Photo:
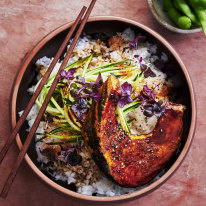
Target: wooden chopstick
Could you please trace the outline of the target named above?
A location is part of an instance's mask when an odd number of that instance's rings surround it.
[[[62,44],[53,60],[44,76],[43,77],[38,87],[33,95],[30,100],[27,106],[22,115],[16,124],[11,134],[7,140],[1,151],[0,156],[0,163],[1,163],[10,147],[18,132],[22,126],[28,114],[36,100],[40,93],[42,89],[49,77],[53,69],[60,57],[60,56],[64,50],[72,36],[78,24],[79,24],[82,17],[86,10],[86,9],[85,5],[80,12],[78,16],[68,33],[65,39]]]
[[[68,50],[59,70],[56,76],[48,93],[42,106],[39,111],[39,112],[31,129],[22,148],[12,169],[7,179],[1,192],[0,196],[5,199],[6,198],[12,183],[17,173],[21,163],[24,158],[25,155],[33,137],[37,128],[46,109],[52,95],[58,82],[60,75],[61,70],[62,70],[66,67],[67,63],[80,36],[86,23],[89,16],[93,8],[96,1],[97,0],[92,0],[88,9],[81,23],[73,40]]]

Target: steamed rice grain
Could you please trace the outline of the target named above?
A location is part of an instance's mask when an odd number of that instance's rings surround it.
[[[120,48],[113,51],[103,43],[99,44],[96,40],[91,39],[89,35],[79,39],[68,63],[68,66],[81,58],[83,58],[94,53],[99,53],[104,51],[104,54],[93,58],[88,69],[92,71],[92,68],[113,62],[120,61],[124,59],[132,59],[137,66],[141,66],[136,56],[142,56],[142,63],[149,65],[151,69],[156,75],[156,77],[152,77],[146,78],[144,83],[151,87],[158,84],[161,85],[165,84],[166,75],[156,68],[153,63],[160,58],[156,55],[158,47],[148,42],[143,43],[136,49],[128,49],[123,53],[124,47],[128,46],[128,41],[133,41],[135,37],[134,32],[129,28],[122,33],[118,33],[118,36],[124,40],[122,41],[127,41],[127,45],[125,42]],[[57,180],[61,180],[69,184],[74,183],[77,187],[77,192],[81,194],[87,195],[108,196],[112,196],[125,194],[133,192],[141,188],[125,188],[121,187],[105,177],[104,176],[96,165],[85,145],[83,143],[81,147],[78,151],[82,158],[82,164],[74,167],[68,166],[61,166],[58,161],[55,161],[53,166],[49,166],[48,173]],[[126,119],[136,118],[137,119],[130,124],[132,134],[147,134],[153,130],[158,119],[154,116],[145,121],[145,117],[142,112],[140,107],[127,114]],[[54,58],[43,57],[36,61],[37,70],[41,71],[37,78],[40,79],[43,74],[48,68]],[[43,142],[36,142],[36,150],[39,162],[43,165],[48,164],[50,160],[41,152],[43,146]],[[39,109],[35,104],[27,117],[29,128],[31,128],[37,115]],[[47,127],[46,122],[42,121],[37,130],[38,133],[44,133]],[[61,62],[58,62],[51,75],[52,76],[57,73],[58,69],[60,68]],[[168,58],[166,54],[162,52],[160,59],[166,62]],[[30,94],[34,92],[35,85],[27,90]],[[162,86],[159,87],[156,92],[161,92]],[[22,115],[21,111],[18,115]],[[37,140],[40,136],[36,136]],[[49,169],[53,171],[49,173]]]

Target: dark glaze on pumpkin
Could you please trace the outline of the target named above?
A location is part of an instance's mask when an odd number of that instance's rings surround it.
[[[143,136],[131,135],[125,132],[118,124],[115,113],[118,101],[118,97],[121,93],[120,84],[118,80],[115,76],[111,75],[101,88],[101,99],[98,104],[94,104],[88,113],[83,125],[82,134],[92,154],[95,161],[102,171],[116,181],[116,182],[125,187],[133,187],[140,186],[147,183],[159,173],[165,166],[177,149],[180,141],[183,127],[182,119],[184,107],[182,105],[168,104],[164,115],[160,117],[156,126],[151,134]]]

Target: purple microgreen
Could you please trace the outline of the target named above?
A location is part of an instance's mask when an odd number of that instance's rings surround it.
[[[127,96],[125,97],[121,97],[119,101],[119,105],[121,108],[126,104],[133,101],[133,99],[131,97]]]
[[[162,106],[161,107],[161,114],[165,113],[166,109],[166,104]]]
[[[66,147],[67,152],[68,151],[69,151],[73,149],[73,146],[69,145]]]
[[[99,102],[101,97],[100,93],[96,92],[98,93],[96,93],[89,97],[91,98],[96,102],[98,103]]]
[[[98,76],[95,82],[96,86],[99,87],[102,85],[103,81],[102,77],[100,72],[99,72]]]
[[[139,63],[141,63],[143,59],[141,56],[139,59]]]
[[[79,98],[77,99],[84,97],[80,94],[82,93],[76,92],[74,90],[70,90],[72,91],[70,92],[72,96],[72,97],[77,98]]]
[[[146,37],[144,36],[137,36],[133,42],[129,42],[128,45],[132,48],[137,50],[138,48],[138,43],[141,41],[145,40]]]
[[[92,100],[98,103],[100,99],[101,96],[99,92],[98,93],[98,88],[96,87],[94,87],[92,91],[89,90],[85,88],[84,91],[85,96],[90,99],[91,97],[92,99]]]
[[[150,69],[152,68],[148,68],[145,72],[144,70],[144,76],[145,78],[150,77],[156,77],[156,74]]]
[[[126,98],[121,98],[119,101],[119,106],[122,108],[125,104],[129,103],[128,102]]]
[[[126,104],[129,102],[132,102],[133,100],[131,96],[132,94],[132,88],[131,84],[130,84],[126,82],[125,83],[121,85],[122,96],[121,97],[119,101],[119,105],[121,108]]]
[[[142,107],[144,111],[143,113],[146,117],[150,117],[154,115],[158,117],[159,117],[164,113],[166,109],[166,105],[162,106],[161,107],[162,101],[160,105],[160,103],[161,99],[159,102],[154,102],[152,105],[151,103],[143,105],[143,107]]]
[[[101,74],[102,73],[99,73],[97,78],[95,82],[85,82],[85,79],[82,77],[76,77],[77,80],[79,80],[75,82],[82,85],[82,87],[74,93],[73,91],[71,95],[74,97],[80,98],[83,97],[88,98],[92,98],[94,102],[99,102],[100,98],[99,90],[98,92],[100,86],[102,85],[103,81]]]
[[[132,91],[132,87],[131,84],[130,84],[127,82],[123,83],[121,86],[122,96],[124,96],[131,95]]]
[[[138,93],[136,92],[134,92],[134,96],[135,98],[138,97]]]
[[[136,43],[138,43],[140,41],[144,41],[146,38],[146,36],[137,36],[134,41]]]
[[[73,69],[69,69],[67,72],[67,73],[65,77],[67,80],[74,79],[74,76],[73,76],[76,70],[74,67]]]
[[[85,98],[80,98],[77,103],[71,106],[72,111],[77,114],[78,120],[79,121],[81,121],[83,118],[83,114],[87,112],[88,110],[88,103]]]
[[[149,97],[149,99],[155,99],[154,89],[150,90],[147,85],[144,85],[143,88],[144,93],[148,96],[146,97]]]
[[[149,89],[147,85],[145,85],[144,84],[143,89],[140,93],[139,97],[138,98],[142,101],[142,105],[143,113],[146,117],[150,117],[154,115],[157,115],[155,116],[159,117],[164,113],[166,109],[166,105],[163,105],[162,107],[163,102],[164,101],[160,100],[157,102],[155,99],[154,89],[160,85],[156,85],[153,89]]]
[[[65,162],[72,166],[75,166],[81,163],[82,159],[82,156],[78,154],[76,149],[74,149],[74,151],[68,153],[65,158]]]
[[[141,91],[139,97],[139,98],[143,103],[148,101],[149,99],[149,98],[146,94],[145,95],[143,91]]]
[[[145,78],[150,77],[155,77],[156,75],[151,69],[151,68],[144,64],[140,64],[140,68],[143,73]]]
[[[76,99],[76,103],[71,106],[72,111],[77,114],[78,120],[79,121],[81,121],[83,118],[83,114],[87,112],[88,110],[88,102],[91,98],[93,102],[99,102],[101,96],[99,92],[99,88],[102,84],[103,82],[102,77],[100,72],[95,82],[86,82],[84,78],[80,76],[76,76],[76,81],[73,81],[76,83],[82,85],[79,87],[80,86],[76,86],[79,88],[70,90],[70,93],[72,97]]]
[[[153,106],[151,105],[144,105],[143,107],[144,111],[143,113],[146,117],[150,117],[153,116]]]
[[[82,84],[85,83],[85,78],[80,76],[76,76],[76,79],[80,81],[77,82]]]
[[[128,43],[129,47],[130,47],[134,49],[136,48],[136,46],[134,42],[130,42]]]
[[[60,75],[59,81],[60,80],[61,80],[65,78],[67,74],[65,70],[61,70]]]
[[[68,80],[69,81],[74,79],[73,73],[74,74],[76,70],[76,68],[71,68],[73,69],[70,69],[66,72],[65,70],[61,70],[59,80],[60,81],[64,79]]]
[[[140,68],[142,72],[145,72],[147,68],[147,65],[143,64],[140,64]]]

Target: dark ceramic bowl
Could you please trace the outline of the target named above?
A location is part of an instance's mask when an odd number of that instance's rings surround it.
[[[73,187],[70,186],[63,182],[58,181],[44,173],[38,169],[39,165],[37,161],[37,155],[35,151],[35,145],[34,141],[32,142],[25,159],[28,164],[31,168],[42,180],[53,188],[63,193],[68,196],[81,200],[85,200],[102,202],[107,201],[123,201],[134,198],[137,198],[150,192],[165,182],[175,171],[183,160],[188,150],[191,143],[195,128],[196,118],[196,107],[194,93],[192,83],[186,68],[178,55],[169,43],[161,36],[149,28],[141,24],[134,21],[118,17],[111,17],[108,16],[104,17],[91,17],[83,30],[88,34],[96,32],[104,32],[106,35],[111,36],[117,32],[122,31],[126,28],[130,27],[136,32],[147,36],[147,40],[157,45],[159,51],[164,52],[168,55],[169,61],[175,69],[175,74],[178,78],[180,92],[176,94],[175,102],[185,105],[187,109],[185,110],[183,122],[184,128],[180,147],[177,153],[160,175],[160,178],[152,181],[144,187],[138,188],[136,192],[119,196],[109,197],[103,197],[89,196],[76,193]],[[24,110],[30,98],[26,90],[35,83],[37,73],[35,71],[35,62],[40,58],[44,56],[53,57],[56,53],[66,34],[72,23],[72,22],[60,27],[53,31],[41,40],[27,56],[21,67],[14,83],[11,99],[11,123],[13,128],[18,118],[18,112]],[[28,126],[26,121],[16,138],[17,145],[21,149],[27,135],[26,129]]]

